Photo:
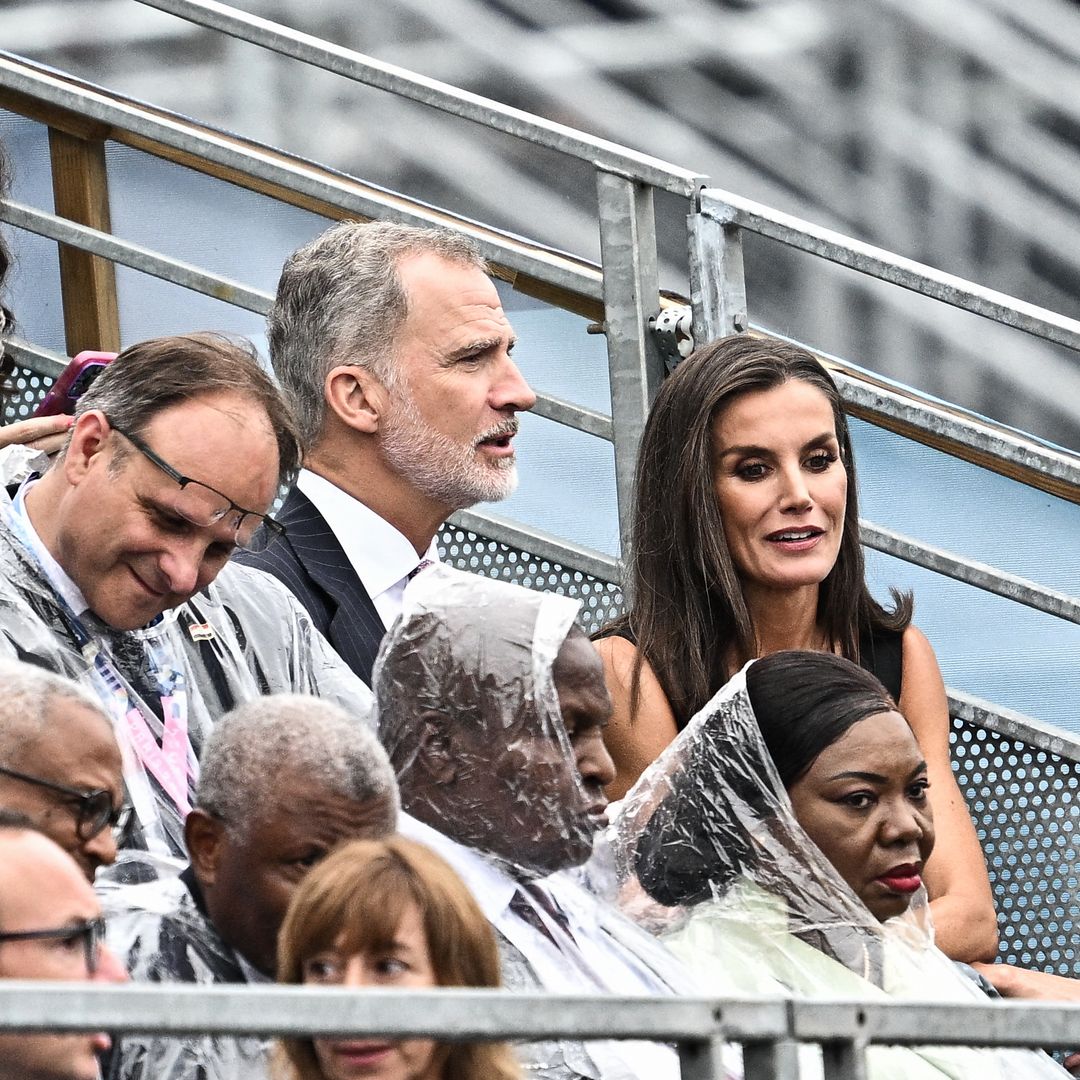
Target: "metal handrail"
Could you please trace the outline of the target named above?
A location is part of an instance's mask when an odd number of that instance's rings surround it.
[[[621,175],[659,189],[683,195],[692,195],[705,178],[694,172],[606,140],[409,71],[212,0],[138,0],[144,4],[360,83],[381,89],[592,164],[597,169]]]
[[[719,189],[705,188],[697,196],[701,213],[720,224],[737,226],[867,275],[1075,350],[1080,350],[1080,322],[863,242]]]
[[[744,998],[559,996],[470,989],[392,990],[283,986],[119,985],[0,980],[0,1032],[136,1032],[165,1037],[197,1034],[304,1038],[327,1035],[391,1039],[428,1038],[446,1043],[527,1039],[642,1039],[675,1043],[681,1060],[683,1080],[720,1080],[728,1075],[723,1052],[725,1043],[744,1043],[743,1074],[746,1080],[792,1080],[800,1074],[795,1056],[779,1052],[793,1042],[818,1043],[828,1050],[830,1080],[855,1080],[866,1075],[866,1051],[869,1045],[1073,1048],[1080,1005],[1007,1001],[964,1003],[917,1001],[813,1000],[749,996]]]
[[[0,50],[0,86],[31,101],[78,117],[84,128],[88,119],[106,126],[101,135],[151,153],[161,153],[163,148],[192,163],[200,162],[228,170],[252,186],[268,185],[320,205],[326,211],[342,217],[379,218],[420,226],[448,226],[471,236],[487,260],[515,274],[521,274],[574,295],[590,305],[590,314],[598,316],[602,284],[599,268],[585,260],[522,239],[433,208],[302,159],[131,100]]]

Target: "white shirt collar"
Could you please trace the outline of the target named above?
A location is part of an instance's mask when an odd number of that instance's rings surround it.
[[[38,479],[32,479],[25,482],[19,489],[13,502],[14,512],[19,516],[23,537],[28,543],[49,582],[60,595],[76,617],[80,617],[89,609],[89,605],[78,587],[52,555],[33,526],[25,505],[25,495]]]
[[[518,887],[517,883],[501,869],[494,865],[478,852],[453,840],[425,823],[405,813],[400,813],[398,830],[401,834],[434,850],[450,863],[469,888],[489,922],[498,923],[509,905]]]
[[[400,612],[403,592],[409,576],[423,558],[431,562],[439,562],[439,553],[435,539],[421,558],[411,543],[401,532],[363,503],[318,474],[305,469],[300,472],[296,485],[318,510],[331,529],[385,624],[388,628]]]

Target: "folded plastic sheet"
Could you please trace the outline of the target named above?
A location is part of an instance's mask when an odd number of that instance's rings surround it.
[[[552,668],[580,607],[579,602],[438,566],[421,573],[406,589],[402,614],[385,637],[373,673],[378,729],[399,778],[405,811],[429,824],[402,826],[447,857],[468,884],[496,931],[505,985],[513,991],[634,995],[696,992],[696,984],[675,956],[608,904],[587,891],[577,865],[592,853],[597,823],[582,810],[597,799],[578,778],[574,751],[564,725]],[[518,1047],[527,1076],[558,1080],[676,1080],[680,1067],[670,1047],[644,1042],[550,1040]],[[432,757],[420,744],[427,738],[444,739],[444,731],[426,726],[427,713],[475,729],[475,740],[454,740],[446,775],[432,775]],[[538,867],[536,850],[568,852],[564,870]],[[603,866],[592,865],[590,878],[603,875]],[[487,834],[476,822],[490,822]]]
[[[574,752],[564,726],[552,668],[581,603],[556,594],[537,592],[437,565],[420,574],[406,589],[402,613],[385,637],[373,672],[376,724],[404,793],[409,791],[409,812],[432,822],[442,815],[443,790],[423,774],[428,767],[417,738],[426,712],[469,724],[477,738],[455,743],[456,816],[461,821],[481,821],[490,815],[494,784],[498,786],[499,830],[473,830],[473,847],[506,866],[517,879],[539,874],[527,859],[515,863],[498,845],[503,835],[520,837],[523,853],[538,845],[567,847],[582,852],[580,862],[591,852],[595,827],[584,812],[591,800],[572,765]],[[487,831],[495,846],[485,846],[483,832]]]
[[[23,546],[10,502],[0,499],[0,654],[24,660],[72,678],[92,690],[111,715],[123,756],[125,784],[136,811],[136,825],[129,842],[156,858],[183,857],[183,812],[146,771],[133,748],[125,717],[126,705],[106,683],[92,657],[97,647],[108,648],[139,707],[143,722],[160,743],[163,725],[140,691],[133,669],[142,666],[148,645],[161,640],[185,668],[188,702],[188,768],[192,782],[197,776],[197,757],[214,720],[235,705],[265,693],[284,692],[311,694],[333,700],[362,723],[371,723],[371,694],[312,625],[309,616],[283,585],[262,572],[230,563],[210,586],[181,607],[165,612],[158,622],[142,630],[112,633],[89,615],[82,621],[94,636],[94,645],[83,651],[78,647],[65,609],[34,556]]]
[[[905,915],[879,923],[798,824],[762,738],[745,688],[745,671],[731,680],[692,720],[625,797],[612,829],[624,909],[668,943],[697,973],[706,992],[714,994],[784,993],[798,997],[967,1002],[986,1000],[977,986],[935,947],[929,907],[922,889]],[[1047,1056],[1037,1051],[928,1047],[911,1048],[873,1047],[869,1053],[870,1074],[876,1078],[1062,1077],[1067,1074]],[[820,1057],[804,1052],[804,1076],[821,1076]]]
[[[174,879],[99,889],[107,922],[107,943],[126,966],[134,982],[155,983],[181,982],[190,985],[240,984],[263,979],[226,946],[196,904],[183,879]],[[267,1080],[272,1041],[260,1038],[198,1035],[165,1038],[131,1033],[117,1041],[106,1063],[105,1080]]]

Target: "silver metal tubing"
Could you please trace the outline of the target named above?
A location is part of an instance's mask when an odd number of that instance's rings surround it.
[[[599,169],[616,173],[664,190],[688,196],[705,181],[699,174],[557,123],[443,83],[210,0],[138,0],[144,4],[356,81],[397,95],[588,162]]]
[[[862,1039],[839,1039],[822,1042],[823,1076],[825,1080],[867,1080],[866,1046]]]
[[[208,273],[193,265],[169,258],[136,244],[121,240],[109,234],[15,202],[0,200],[0,219],[12,225],[69,245],[244,309],[263,315],[267,314],[273,302],[272,295],[231,280]]]
[[[573,544],[544,532],[496,516],[469,510],[459,510],[450,517],[449,524],[488,539],[525,552],[559,566],[572,573],[581,573],[611,584],[619,584],[622,575],[619,560],[595,550]]]
[[[1080,489],[1080,456],[1047,445],[1006,428],[965,416],[962,412],[915,399],[885,386],[867,381],[856,374],[832,367],[832,373],[846,403],[902,422],[931,435],[937,435],[997,460],[1042,473]]]
[[[566,1037],[579,1038],[709,1039],[720,1033],[714,1017],[714,1002],[700,998],[521,995],[492,990],[370,991],[309,986],[242,986],[61,984],[42,981],[4,980],[0,982],[0,1030],[81,1031],[103,1028],[172,1035],[192,1032],[279,1035],[365,1033],[397,1038],[436,1036],[453,1040]],[[787,1010],[780,1000],[763,998],[755,1005],[759,1015],[745,1019],[764,1038],[785,1034],[788,1026]]]
[[[383,193],[366,184],[360,191],[346,175],[338,179],[324,169],[278,152],[251,147],[225,134],[200,127],[160,110],[149,110],[35,68],[16,57],[0,52],[0,84],[36,99],[243,174],[365,218],[377,218],[415,225],[452,227],[472,237],[489,260],[561,288],[595,299],[601,299],[601,270],[542,247],[503,239],[490,229],[482,229],[421,206],[389,191]]]
[[[860,537],[864,545],[908,562],[1073,623],[1080,623],[1080,600],[979,562],[962,558],[942,549],[916,541],[893,531],[861,520]]]
[[[705,189],[698,194],[702,213],[714,215],[720,223],[737,225],[795,248],[857,271],[1059,344],[1080,350],[1080,322],[889,252],[719,189]]]
[[[19,366],[34,373],[53,380],[59,376],[68,362],[68,358],[33,345],[19,338],[4,338],[3,349],[15,362]]]
[[[711,215],[702,214],[696,209],[687,217],[694,337],[698,344],[747,329],[748,323],[741,231],[738,226],[723,223]]]
[[[995,732],[1035,750],[1040,750],[1080,764],[1080,739],[1075,735],[1030,717],[952,688],[947,688],[950,715],[978,727]]]
[[[982,1004],[963,1004],[891,1002],[824,1002],[799,999],[791,1003],[794,1035],[801,1040],[819,1042],[837,1038],[868,1039],[873,1043],[893,1043],[901,1045],[966,1045],[1025,1046],[1074,1048],[1080,1009],[1075,1005],[1004,1001]]]
[[[613,426],[611,418],[600,412],[570,403],[555,397],[538,393],[536,402],[531,412],[548,419],[609,441],[613,441]]]
[[[656,338],[647,329],[649,317],[655,313],[659,288],[656,254],[656,238],[652,189],[613,173],[599,172],[597,178],[609,376],[614,434],[615,472],[620,532],[624,540],[630,536],[634,481],[639,443],[648,413],[666,371]]]

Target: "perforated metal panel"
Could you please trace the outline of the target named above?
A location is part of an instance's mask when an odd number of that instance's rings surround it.
[[[1077,873],[1080,850],[1080,811],[1076,797],[1080,784],[1080,764],[960,720],[953,720],[953,769],[976,825],[987,860],[998,916],[1001,960],[1075,977],[1080,976],[1077,930],[1080,925],[1080,891]]]
[[[440,532],[438,540],[443,560],[457,568],[537,590],[559,593],[583,601],[579,621],[587,632],[591,633],[621,612],[624,597],[620,586],[601,581],[580,571],[563,566],[456,527],[446,526]]]
[[[12,373],[5,381],[8,391],[5,395],[5,407],[2,414],[2,423],[9,423],[29,417],[35,408],[52,384],[53,380],[33,373],[24,368],[15,367]]]

